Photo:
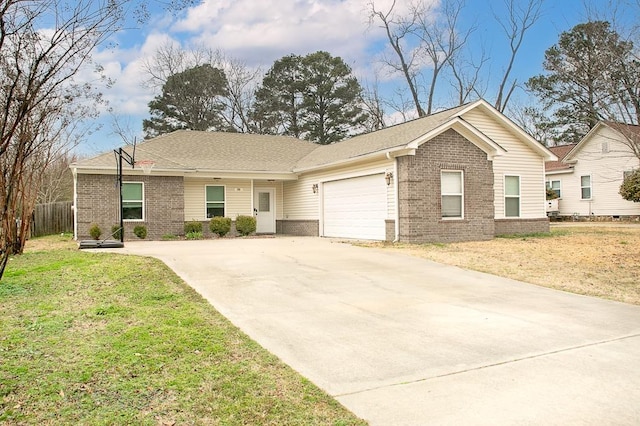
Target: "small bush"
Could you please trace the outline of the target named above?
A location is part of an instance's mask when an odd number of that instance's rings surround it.
[[[120,240],[121,238],[121,231],[122,231],[119,225],[113,225],[111,229],[111,235],[113,239]]]
[[[236,219],[236,229],[239,234],[243,236],[246,236],[256,231],[256,221],[255,217],[249,216],[238,216]]]
[[[98,224],[97,223],[93,223],[90,227],[89,230],[89,234],[93,239],[98,240],[102,234],[102,232]]]
[[[191,232],[187,232],[185,235],[185,239],[190,240],[199,240],[203,238],[203,234],[202,232],[192,231]]]
[[[146,226],[142,225],[136,225],[133,231],[136,236],[141,239],[145,239],[147,235],[147,230]]]
[[[173,234],[166,234],[161,237],[161,240],[166,241],[175,240],[179,239],[177,238],[179,237]]]
[[[220,237],[224,237],[231,229],[231,222],[232,222],[230,218],[222,217],[213,217],[210,221],[209,227],[212,233],[216,234]]]
[[[191,221],[185,223],[184,228],[185,235],[189,233],[197,232],[202,233],[202,223],[198,221]]]

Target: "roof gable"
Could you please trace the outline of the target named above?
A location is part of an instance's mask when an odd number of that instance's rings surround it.
[[[640,141],[640,126],[608,121],[601,121],[596,124],[574,147],[565,157],[564,161],[568,162],[575,161],[578,153],[595,137],[605,128],[608,128],[619,134],[621,138],[632,138]]]
[[[536,141],[483,100],[444,110],[437,113],[328,145],[320,145],[290,137],[266,135],[180,130],[142,142],[137,146],[136,157],[140,160],[151,160],[155,162],[154,170],[170,172],[293,173],[364,160],[374,156],[394,156],[411,154],[422,144],[448,129],[453,129],[487,153],[489,159],[503,154],[507,151],[476,127],[462,118],[463,114],[475,109],[493,118],[499,125],[504,126],[522,143],[531,147],[533,152],[545,159],[556,159],[554,154]],[[104,170],[115,170],[114,153],[106,153],[90,159],[80,161],[71,166],[79,169]]]

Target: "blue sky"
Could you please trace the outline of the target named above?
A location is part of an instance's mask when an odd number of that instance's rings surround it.
[[[362,81],[373,80],[375,67],[380,68],[379,55],[387,47],[382,30],[376,25],[369,25],[366,12],[367,0],[206,0],[174,17],[160,9],[151,9],[151,20],[141,28],[130,28],[115,35],[112,41],[117,46],[97,51],[93,58],[103,66],[108,77],[115,81],[113,87],[104,90],[104,95],[120,122],[142,137],[142,119],[148,117],[148,103],[157,93],[141,85],[145,77],[142,67],[144,59],[150,57],[160,45],[171,39],[185,47],[194,44],[202,44],[215,49],[221,49],[230,57],[244,61],[249,66],[260,66],[265,71],[279,58],[292,53],[304,55],[319,50],[325,50],[344,59],[353,69],[356,76]],[[546,0],[541,18],[528,34],[519,54],[513,74],[521,83],[534,75],[541,73],[544,51],[556,42],[560,33],[585,20],[583,0]],[[463,16],[465,22],[476,22],[477,28],[472,41],[478,50],[483,43],[490,59],[483,77],[488,86],[487,99],[491,101],[508,56],[508,41],[495,21],[494,14],[504,15],[504,2],[500,0],[469,0]],[[78,151],[84,155],[93,155],[123,145],[122,139],[113,133],[110,114],[105,111],[97,120],[103,127],[79,147]],[[384,90],[390,91],[403,80],[384,77]],[[443,108],[452,104],[442,93],[436,103],[436,107]],[[375,0],[376,6],[383,10],[392,0]],[[515,102],[530,102],[521,90],[516,96]],[[407,1],[398,0],[398,5],[403,8]]]

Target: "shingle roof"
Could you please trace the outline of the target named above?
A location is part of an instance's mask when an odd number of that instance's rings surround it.
[[[545,170],[546,172],[562,170],[571,170],[572,166],[563,162],[563,160],[567,155],[577,144],[570,144],[558,146],[548,148],[558,157],[558,161],[551,161],[545,162]]]
[[[317,148],[317,144],[296,139],[291,137],[233,133],[209,132],[185,130],[180,130],[139,143],[136,148],[136,160],[151,160],[155,162],[154,169],[173,170],[247,171],[270,172],[290,172],[298,160]],[[90,159],[80,161],[76,164],[83,168],[115,168],[114,153],[106,153]],[[131,151],[129,146],[126,151]]]
[[[361,135],[330,145],[320,145],[290,137],[266,135],[179,130],[138,144],[136,148],[136,160],[151,160],[155,162],[155,170],[185,170],[246,172],[291,172],[296,169],[305,169],[351,159],[396,147],[401,147],[448,121],[468,105],[464,105],[386,128],[372,133]],[[75,166],[81,168],[114,169],[116,164],[113,153],[109,152],[95,157],[77,162]],[[131,152],[131,147],[126,147],[127,152]]]
[[[464,105],[439,112],[428,116],[385,128],[378,131],[353,137],[349,139],[329,145],[320,146],[299,161],[295,169],[303,169],[333,163],[338,161],[351,159],[373,153],[405,145],[446,122],[469,105]]]

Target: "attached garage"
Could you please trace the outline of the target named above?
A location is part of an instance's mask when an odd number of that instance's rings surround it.
[[[323,218],[323,236],[328,237],[335,237],[359,239],[385,240],[385,220],[387,216],[387,188],[383,173],[371,175],[325,182],[323,186],[322,196]]]

